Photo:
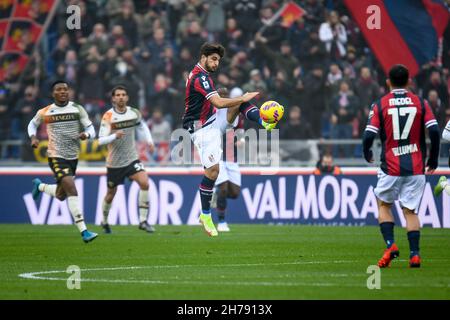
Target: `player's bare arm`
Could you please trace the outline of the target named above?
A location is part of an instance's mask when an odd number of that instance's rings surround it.
[[[214,106],[218,108],[227,108],[239,106],[241,104],[245,102],[247,102],[259,95],[259,92],[248,92],[243,95],[239,97],[235,98],[223,98],[218,95],[219,94],[214,95],[209,99]]]

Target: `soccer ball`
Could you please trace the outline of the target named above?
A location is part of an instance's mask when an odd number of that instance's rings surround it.
[[[260,116],[263,121],[267,123],[276,123],[282,119],[284,112],[284,107],[277,102],[275,101],[265,101],[260,108]]]

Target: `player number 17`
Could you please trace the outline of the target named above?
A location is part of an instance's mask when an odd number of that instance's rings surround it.
[[[399,109],[395,108],[388,109],[388,114],[392,116],[393,136],[395,140],[400,140],[407,139],[408,137],[417,112],[416,107],[404,107]],[[402,133],[400,133],[400,124],[399,117],[407,116],[408,116]]]

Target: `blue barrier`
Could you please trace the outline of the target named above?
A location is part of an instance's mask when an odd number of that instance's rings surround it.
[[[376,201],[373,191],[377,178],[373,171],[368,173],[346,174],[339,176],[316,176],[300,171],[291,170],[274,175],[262,175],[252,172],[243,175],[241,196],[237,199],[228,201],[227,220],[231,223],[311,224],[324,225],[376,225],[378,215]],[[40,177],[44,182],[54,183],[53,177],[46,171],[30,172],[25,169],[19,172],[0,172],[0,190],[2,190],[2,205],[0,209],[0,223],[65,224],[72,224],[72,218],[65,203],[44,194],[38,202],[34,202],[31,196],[31,180],[35,177]],[[150,208],[149,222],[153,224],[191,224],[197,224],[197,217],[200,210],[200,201],[197,187],[201,179],[201,170],[187,174],[167,173],[149,174],[150,189]],[[106,177],[103,169],[86,172],[81,171],[76,180],[82,207],[87,223],[100,223],[102,217],[101,206],[103,197],[106,192]],[[439,175],[427,176],[426,189],[418,212],[422,225],[437,228],[450,228],[450,197],[444,194],[438,198],[433,197],[432,189]],[[138,223],[138,212],[137,203],[139,187],[128,182],[119,188],[110,212],[109,223],[125,225]],[[397,225],[406,225],[397,202],[393,209]]]

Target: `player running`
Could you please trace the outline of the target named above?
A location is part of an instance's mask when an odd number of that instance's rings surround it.
[[[391,207],[394,201],[399,199],[406,221],[407,235],[410,248],[409,267],[420,267],[421,261],[419,252],[420,224],[417,213],[425,186],[425,170],[431,174],[438,166],[440,136],[437,122],[427,102],[407,90],[409,79],[408,69],[402,65],[394,65],[389,72],[389,78],[386,82],[391,91],[379,100],[372,104],[367,125],[363,137],[363,150],[366,161],[373,162],[373,154],[371,148],[377,133],[379,133],[382,144],[381,161],[381,167],[378,173],[378,181],[374,192],[378,201],[380,229],[387,246],[382,258],[377,262],[380,268],[388,267],[393,259],[399,256],[399,250],[394,240],[394,219],[391,211]],[[425,168],[426,145],[425,139],[425,128],[428,129],[431,145],[429,158]]]
[[[230,230],[229,226],[225,219],[227,206],[227,199],[237,199],[241,190],[241,175],[238,162],[237,164],[237,150],[238,144],[243,143],[241,140],[235,142],[235,130],[244,128],[243,121],[243,115],[239,114],[234,121],[231,130],[229,129],[223,137],[222,146],[224,146],[222,159],[219,163],[219,172],[218,177],[215,183],[215,190],[211,202],[211,207],[216,209],[218,216],[217,232],[229,232]],[[235,88],[231,90],[229,97],[234,98],[242,95],[243,91],[239,88]],[[219,109],[217,112],[217,117],[227,117],[227,109]],[[221,97],[228,97],[228,92],[226,88],[222,88],[217,90]]]
[[[107,193],[104,198],[102,207],[103,213],[103,219],[101,224],[105,233],[111,233],[111,229],[108,223],[108,215],[118,186],[124,183],[125,177],[135,182],[140,186],[139,197],[139,229],[151,233],[156,230],[147,222],[149,210],[149,197],[148,193],[149,189],[148,176],[143,165],[140,161],[136,150],[135,139],[135,132],[137,132],[139,139],[145,141],[149,146],[151,153],[154,149],[153,140],[150,131],[142,119],[141,113],[136,109],[127,105],[129,98],[126,88],[122,86],[115,86],[112,91],[112,101],[113,107],[103,115],[98,139],[100,145],[108,144],[107,169]]]
[[[200,60],[189,74],[186,84],[185,111],[183,117],[183,128],[189,131],[191,138],[199,153],[201,162],[205,169],[205,174],[199,187],[202,209],[199,219],[205,230],[211,236],[217,236],[218,234],[211,217],[210,203],[213,192],[214,185],[219,173],[219,162],[222,154],[221,143],[222,136],[228,126],[232,123],[241,111],[247,119],[260,123],[265,128],[270,131],[275,127],[277,123],[269,124],[264,122],[259,116],[259,109],[248,102],[258,95],[258,92],[248,92],[237,98],[223,98],[218,94],[210,77],[210,73],[215,72],[218,68],[221,59],[225,53],[224,46],[217,44],[204,43],[200,50]],[[216,117],[216,108],[228,108],[226,119]]]
[[[434,188],[434,192],[435,196],[439,196],[444,190],[450,197],[450,184],[446,177],[442,175],[438,181],[438,182]],[[448,121],[443,131],[442,135],[442,139],[443,139],[450,142],[450,121]],[[448,164],[450,168],[450,155],[449,157],[449,162]]]
[[[81,233],[82,239],[86,244],[97,237],[96,233],[87,230],[84,220],[83,214],[80,209],[78,195],[74,181],[78,160],[78,155],[80,147],[79,140],[91,139],[95,138],[96,133],[87,113],[83,107],[69,100],[69,88],[67,83],[63,81],[56,81],[52,86],[52,95],[55,102],[44,108],[40,109],[28,125],[28,134],[31,139],[31,145],[34,149],[38,147],[39,141],[36,136],[37,129],[43,122],[47,124],[48,142],[48,162],[56,180],[57,184],[47,184],[43,183],[37,178],[32,181],[33,183],[32,195],[34,200],[38,199],[41,192],[43,192],[62,201],[67,198],[68,207],[77,227]]]

